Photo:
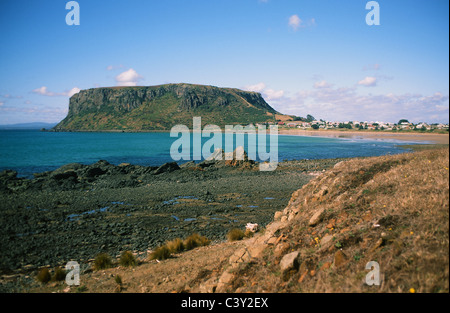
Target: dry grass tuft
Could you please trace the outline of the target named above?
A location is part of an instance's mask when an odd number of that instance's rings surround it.
[[[235,241],[242,240],[245,236],[245,234],[243,230],[236,228],[234,229],[232,229],[228,232],[227,237],[230,242]]]
[[[254,236],[255,234],[254,232],[248,229],[247,229],[244,234],[245,238],[250,238]]]
[[[137,261],[135,257],[131,251],[124,251],[121,255],[119,262],[120,265],[126,267],[133,267],[137,265]]]
[[[94,261],[94,269],[97,270],[107,269],[112,267],[112,260],[110,256],[108,254],[104,253],[101,253],[97,255]]]
[[[185,239],[184,244],[185,250],[189,250],[193,249],[197,247],[206,246],[210,244],[210,240],[205,237],[198,234],[199,233],[195,233]]]
[[[120,286],[122,286],[123,282],[121,275],[115,275],[114,279],[116,284]]]
[[[205,237],[198,234],[199,233],[194,233],[183,241],[181,238],[177,238],[170,241],[166,242],[166,244],[159,247],[154,250],[149,257],[150,260],[164,260],[169,258],[173,254],[178,253],[184,251],[191,250],[197,247],[206,246],[210,244],[210,240]]]
[[[155,249],[150,255],[149,259],[152,260],[163,260],[168,259],[171,255],[171,253],[169,249],[166,245],[164,245]]]
[[[48,283],[51,279],[51,275],[49,269],[47,268],[43,268],[38,272],[37,276],[37,280],[42,283],[44,284]]]
[[[66,276],[66,271],[60,267],[56,267],[58,268],[55,268],[54,274],[52,278],[53,281],[64,281]]]
[[[166,245],[170,252],[174,254],[177,253],[181,252],[185,249],[183,241],[181,238],[177,238],[167,242]]]

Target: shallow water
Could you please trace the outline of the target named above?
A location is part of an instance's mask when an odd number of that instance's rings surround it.
[[[35,173],[53,170],[65,164],[72,163],[92,164],[101,159],[116,165],[123,163],[129,163],[137,165],[158,166],[164,163],[173,161],[170,155],[170,150],[172,143],[179,138],[171,138],[169,133],[125,133],[41,132],[37,130],[0,130],[0,170],[7,169],[16,170],[20,176],[31,176]],[[397,144],[411,144],[411,142],[390,140],[358,139],[314,137],[282,135],[278,137],[278,160],[342,158],[349,157],[374,156],[401,153],[407,151]],[[246,137],[244,148],[248,151],[258,147],[248,146],[248,137]],[[193,159],[193,143],[190,155],[185,157]],[[202,138],[203,144],[210,138]],[[179,160],[180,165],[188,160]],[[223,147],[227,150],[223,139]],[[270,152],[268,147],[266,152]],[[258,152],[256,154],[258,162]]]
[[[80,216],[85,215],[89,215],[100,212],[105,212],[111,207],[107,206],[96,210],[95,209],[93,210],[86,211],[82,213],[78,214],[72,214],[68,215],[66,220],[69,221],[74,221],[78,220]]]

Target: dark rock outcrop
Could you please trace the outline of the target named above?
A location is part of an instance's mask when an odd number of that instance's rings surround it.
[[[176,162],[169,162],[171,163],[166,163],[157,168],[154,173],[156,175],[163,173],[170,172],[180,169],[180,168]]]

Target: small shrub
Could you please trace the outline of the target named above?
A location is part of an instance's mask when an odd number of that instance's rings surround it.
[[[167,246],[163,245],[155,249],[156,250],[152,252],[150,256],[150,260],[154,260],[155,259],[160,260],[164,260],[169,258],[171,254],[169,248],[168,250]]]
[[[53,281],[64,281],[66,276],[66,271],[60,267],[58,267],[55,269],[54,276],[52,278]]]
[[[235,229],[230,230],[227,235],[227,237],[229,241],[235,241],[242,240],[246,234],[240,229],[235,228]]]
[[[116,284],[115,292],[119,293],[122,292],[123,288],[122,283],[123,285],[122,277],[120,275],[116,275],[114,278],[115,281],[117,285]]]
[[[210,241],[207,237],[201,236],[198,237],[199,246],[207,246],[211,243],[211,239]]]
[[[171,253],[177,253],[181,252],[185,249],[184,244],[182,239],[178,238],[175,239],[170,241],[166,243],[167,248],[168,248]]]
[[[51,276],[48,268],[44,268],[40,270],[37,276],[38,281],[45,284],[49,282],[51,280]]]
[[[191,236],[189,236],[189,237],[185,239],[184,244],[185,249],[187,250],[191,250],[197,247],[198,245],[197,241]]]
[[[244,234],[245,238],[249,238],[253,237],[255,233],[252,231],[247,229]]]
[[[101,253],[97,255],[94,262],[94,269],[96,270],[100,270],[110,268],[112,267],[112,262],[111,258],[108,254],[104,253]]]
[[[210,240],[203,236],[201,236],[197,233],[195,233],[190,236],[184,241],[184,246],[186,250],[190,250],[200,246],[205,246],[210,244]]]
[[[125,267],[136,266],[137,262],[136,258],[135,257],[132,253],[131,251],[124,251],[121,255],[119,263],[120,263],[120,265]]]
[[[356,262],[357,262],[364,256],[359,253],[356,253],[353,257]]]

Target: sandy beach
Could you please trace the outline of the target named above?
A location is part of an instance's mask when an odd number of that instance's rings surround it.
[[[346,131],[324,130],[310,130],[288,129],[280,129],[278,134],[282,135],[313,136],[319,136],[339,138],[360,138],[383,139],[389,139],[410,141],[419,142],[429,143],[434,144],[449,144],[449,134],[442,134],[420,133],[399,133],[377,132],[355,131]]]

